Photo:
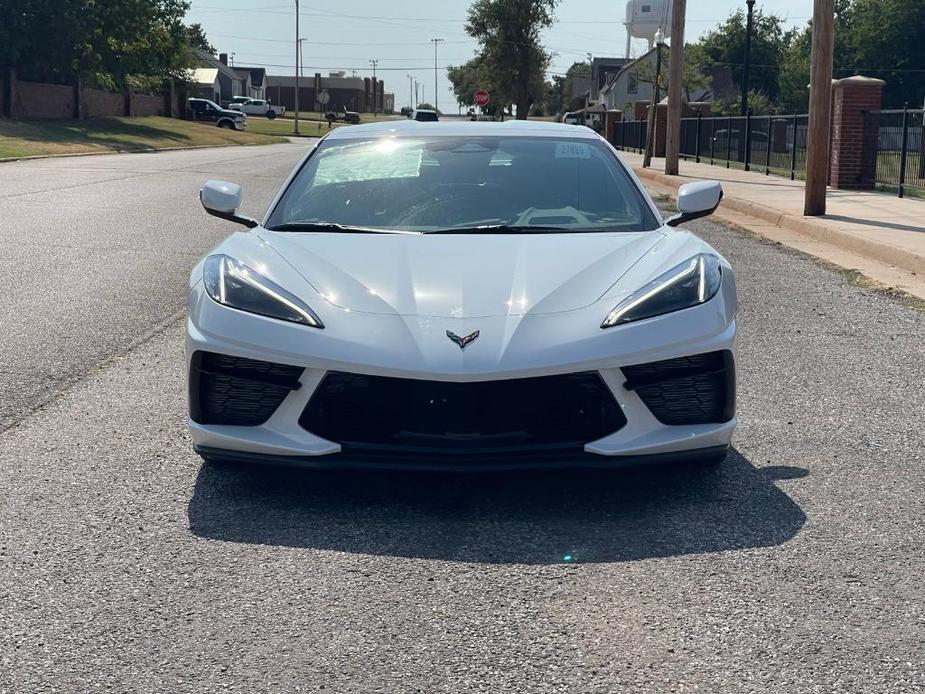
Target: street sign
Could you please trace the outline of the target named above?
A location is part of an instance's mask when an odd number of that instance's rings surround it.
[[[330,94],[326,91],[321,91],[318,95],[318,101],[322,106],[326,106],[330,100]]]
[[[483,107],[487,106],[490,102],[490,97],[488,92],[483,89],[478,89],[474,94],[474,100],[475,104],[479,107]]]

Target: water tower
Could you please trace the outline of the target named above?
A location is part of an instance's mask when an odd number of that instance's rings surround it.
[[[666,38],[670,36],[672,12],[672,0],[628,0],[626,7],[626,15],[624,23],[627,31],[626,58],[630,57],[631,42],[633,38],[647,39],[650,50],[654,45],[654,37],[660,26]]]

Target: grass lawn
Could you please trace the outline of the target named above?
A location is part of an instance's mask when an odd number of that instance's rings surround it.
[[[257,144],[278,143],[278,138],[247,132],[239,132],[184,120],[152,116],[132,118],[119,117],[78,121],[39,120],[33,121],[9,121],[0,119],[0,158],[91,152],[106,152],[133,151],[193,146]]]

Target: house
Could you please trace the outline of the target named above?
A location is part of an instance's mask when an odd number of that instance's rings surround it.
[[[657,46],[633,60],[628,62],[609,77],[609,80],[599,93],[599,103],[604,103],[609,110],[620,110],[631,113],[635,104],[641,102],[647,104],[651,101],[657,65]],[[689,102],[710,102],[714,100],[712,87],[705,87],[693,91],[688,97]],[[663,74],[662,85],[662,94],[665,94],[668,66],[667,61],[668,49],[663,46],[662,63]]]
[[[246,67],[234,65],[233,70],[238,73],[248,73],[250,81],[250,90],[248,96],[255,99],[266,99],[266,80],[267,76],[266,69],[261,67]]]
[[[191,72],[196,79],[205,79],[207,82],[193,82],[193,91],[207,91],[210,87],[208,80],[214,70],[218,85],[218,91],[211,94],[207,97],[214,100],[223,105],[228,103],[236,96],[251,97],[251,73],[247,70],[238,71],[228,65],[228,56],[224,52],[217,58],[206,51],[199,49],[193,49],[195,64]],[[198,73],[201,69],[209,72]]]

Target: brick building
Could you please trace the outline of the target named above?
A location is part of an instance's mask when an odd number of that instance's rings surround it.
[[[394,107],[394,95],[385,93],[383,80],[366,77],[349,77],[336,73],[323,77],[319,72],[311,76],[299,77],[299,110],[308,111],[314,110],[339,111],[348,110],[362,112],[390,112]],[[295,110],[295,76],[279,76],[267,75],[266,80],[266,97],[276,104],[284,106],[288,110]],[[322,106],[318,100],[318,95],[322,92],[328,93],[328,104]]]

